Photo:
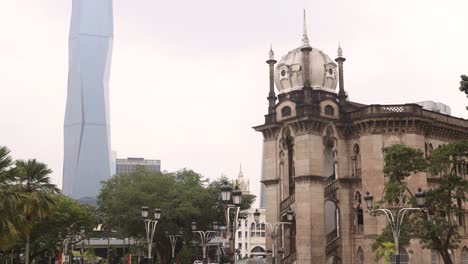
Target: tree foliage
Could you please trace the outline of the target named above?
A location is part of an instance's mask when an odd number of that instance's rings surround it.
[[[8,148],[0,146],[0,249],[1,253],[24,252],[26,263],[30,256],[37,259],[50,253],[55,249],[59,231],[64,235],[68,232],[78,232],[78,230],[68,230],[69,225],[80,220],[82,225],[86,226],[88,230],[92,230],[94,226],[93,208],[80,205],[75,201],[60,194],[60,190],[50,182],[50,170],[47,165],[34,159],[13,161]]]
[[[155,243],[161,257],[165,260],[169,259],[170,243],[163,231],[173,232],[180,229],[184,229],[184,239],[187,245],[192,238],[191,222],[196,221],[200,230],[211,230],[213,221],[224,223],[223,205],[220,200],[220,187],[222,183],[221,179],[210,183],[199,174],[191,170],[184,169],[173,173],[147,171],[142,168],[134,172],[116,175],[104,183],[98,198],[98,203],[104,222],[123,236],[142,237],[145,233],[140,211],[142,206],[147,206],[151,209],[159,208],[162,212],[155,236]],[[255,196],[246,196],[242,208],[249,208]]]
[[[460,88],[459,86],[460,91],[464,92],[468,98],[468,76],[464,75],[461,75]],[[468,111],[468,106],[466,107],[467,109]]]
[[[401,246],[406,246],[411,238],[418,238],[423,247],[437,251],[448,264],[452,263],[449,252],[459,246],[460,240],[459,227],[460,221],[464,221],[464,210],[462,206],[467,200],[466,193],[468,189],[468,181],[458,173],[468,158],[468,141],[459,141],[442,145],[435,149],[428,158],[424,159],[422,152],[402,145],[396,145],[389,148],[385,157],[385,167],[384,172],[389,176],[389,180],[386,184],[383,198],[380,204],[390,204],[396,201],[403,202],[410,206],[416,207],[414,196],[412,192],[407,186],[406,177],[410,177],[411,173],[424,172],[435,177],[435,187],[426,191],[426,210],[408,215],[402,230],[400,238]],[[391,234],[387,226],[387,230],[383,232],[377,239],[373,246],[374,250],[382,249],[382,242],[393,242]]]
[[[78,234],[81,226],[84,226],[87,233],[91,233],[96,225],[96,218],[94,213],[95,209],[91,206],[78,204],[78,202],[68,197],[61,194],[54,194],[52,198],[55,202],[55,206],[53,211],[41,221],[36,221],[33,226],[31,234],[31,255],[33,256],[43,255],[56,247],[56,244],[59,240],[59,235],[65,236],[67,233],[72,234]],[[71,229],[68,228],[72,225]],[[73,223],[78,223],[74,225]]]

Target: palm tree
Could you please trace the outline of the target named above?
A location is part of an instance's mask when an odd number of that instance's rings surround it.
[[[40,220],[46,217],[52,210],[55,204],[52,194],[59,193],[60,191],[54,184],[50,183],[50,179],[49,175],[53,172],[48,168],[46,164],[36,161],[36,159],[26,161],[22,160],[17,160],[15,164],[16,165],[15,182],[16,188],[20,193],[24,194],[24,197],[22,205],[22,211],[25,216],[30,226],[35,220]],[[26,241],[25,264],[29,264],[30,250],[30,230],[26,230]]]
[[[14,170],[12,167],[12,159],[10,155],[10,150],[4,146],[0,146],[0,216],[0,249],[5,250],[8,246],[12,244],[15,239],[19,238],[20,232],[21,220],[24,220],[21,215],[17,215],[16,209],[22,197],[18,192],[13,189],[11,184],[14,176]]]

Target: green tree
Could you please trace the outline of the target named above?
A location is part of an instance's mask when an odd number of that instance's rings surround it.
[[[102,215],[103,221],[123,236],[142,237],[145,233],[140,211],[142,206],[148,206],[152,209],[157,208],[162,209],[161,218],[158,224],[154,242],[164,264],[168,261],[170,254],[170,244],[163,231],[173,231],[180,228],[184,229],[184,240],[188,243],[192,238],[190,227],[191,221],[196,221],[201,230],[211,229],[211,222],[224,222],[224,216],[220,199],[220,180],[210,184],[201,175],[191,170],[184,169],[173,173],[161,172],[151,172],[140,169],[132,173],[116,175],[104,183],[98,198],[98,204]],[[245,200],[245,207],[250,207],[247,201],[254,202],[252,197]]]
[[[43,219],[35,222],[30,235],[31,247],[31,253],[32,259],[38,256],[42,256],[54,249],[59,238],[59,233],[64,236],[68,233],[78,234],[79,232],[80,226],[84,226],[88,234],[91,233],[96,225],[96,220],[93,208],[89,206],[80,204],[76,201],[68,197],[61,194],[53,194],[51,198],[55,201],[55,205],[53,211]],[[67,229],[73,224],[79,222],[79,224],[73,225],[72,230]]]
[[[417,238],[424,248],[438,251],[446,264],[452,264],[449,252],[457,248],[460,242],[459,221],[463,221],[464,213],[462,205],[467,199],[465,194],[468,190],[468,181],[461,177],[458,173],[468,157],[468,141],[459,141],[442,145],[433,151],[428,159],[424,160],[422,152],[405,146],[399,145],[392,146],[385,155],[385,167],[384,172],[389,176],[389,180],[385,187],[382,203],[405,203],[416,206],[413,194],[407,186],[405,178],[413,173],[425,171],[429,175],[435,175],[436,187],[426,191],[426,210],[410,214],[404,226],[405,230],[401,232],[401,246],[407,244],[410,239]],[[391,236],[387,232],[383,232],[376,241],[392,242]],[[378,245],[373,249],[379,249]]]
[[[468,98],[468,76],[464,75],[461,75],[460,88],[459,86],[460,91],[464,92]],[[466,107],[467,109],[468,111],[468,106]]]
[[[6,147],[0,145],[0,223],[0,249],[5,250],[12,246],[13,241],[17,239],[21,236],[22,226],[25,220],[22,214],[18,214],[18,206],[23,197],[18,191],[12,188],[12,184],[14,173],[12,159],[10,155],[10,150]]]
[[[32,225],[35,221],[44,219],[53,209],[55,202],[52,195],[61,191],[55,185],[50,183],[50,179],[49,174],[53,172],[44,164],[33,159],[28,161],[20,160],[16,161],[15,176],[15,189],[24,195],[21,205],[22,212],[28,222],[28,225]],[[28,228],[25,233],[26,240],[25,253],[25,264],[29,264],[30,252],[30,231]]]

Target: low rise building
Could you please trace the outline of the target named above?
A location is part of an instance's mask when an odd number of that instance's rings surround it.
[[[135,171],[138,167],[142,167],[146,170],[149,171],[160,172],[161,170],[161,161],[159,160],[149,160],[142,158],[134,158],[130,157],[126,159],[116,159],[116,174],[129,173]]]

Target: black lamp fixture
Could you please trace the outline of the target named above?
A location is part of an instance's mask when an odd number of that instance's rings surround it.
[[[373,196],[368,192],[366,192],[366,197],[365,195],[364,199],[366,203],[366,206],[368,210],[372,210],[373,208]]]
[[[157,208],[155,209],[154,210],[154,219],[156,220],[160,220],[161,214],[161,209]]]
[[[425,192],[423,192],[421,188],[418,188],[417,192],[415,194],[416,202],[417,206],[421,208],[425,206]]]
[[[218,222],[213,222],[212,224],[213,230],[217,231],[219,227]]]
[[[229,184],[225,181],[222,187],[221,188],[221,195],[222,201],[227,202],[231,200],[232,188]]]
[[[241,204],[242,198],[242,193],[238,186],[236,185],[235,189],[232,192],[232,198],[234,205],[238,205],[237,206]]]
[[[146,206],[142,206],[141,209],[141,215],[143,218],[147,218],[149,214],[149,207]]]
[[[292,222],[294,218],[294,213],[292,209],[290,207],[287,211],[286,216],[287,221]]]
[[[253,214],[254,216],[254,220],[257,224],[260,220],[260,213],[257,208],[256,210]]]

